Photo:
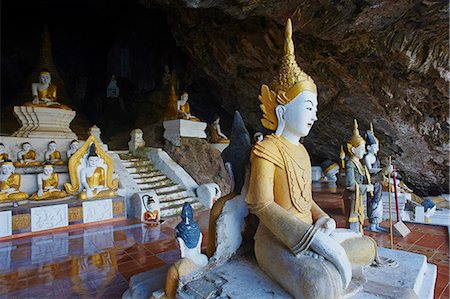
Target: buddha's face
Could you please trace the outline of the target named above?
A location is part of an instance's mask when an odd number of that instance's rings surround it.
[[[0,169],[1,173],[4,175],[8,175],[8,176],[12,174],[14,172],[15,168],[13,165],[7,164],[9,165],[2,165]]]
[[[46,175],[51,175],[54,171],[53,167],[49,166],[45,166],[43,169],[43,173]]]
[[[188,94],[187,93],[183,93],[180,98],[184,103],[188,101]]]
[[[55,151],[56,149],[56,143],[52,142],[53,143],[49,143],[48,146],[48,150],[51,151]]]
[[[370,154],[371,153],[375,155],[379,152],[379,145],[377,144],[372,144],[367,146],[367,150]]]
[[[70,145],[70,149],[73,150],[74,150],[78,149],[79,145],[79,143],[77,142],[72,142]]]
[[[26,143],[22,145],[22,149],[25,151],[29,151],[31,148],[31,144],[27,143]]]
[[[285,121],[285,130],[300,137],[304,137],[308,135],[315,121],[317,121],[317,96],[314,92],[308,91],[303,91],[296,97],[292,101],[285,105],[284,119]]]
[[[95,156],[92,156],[88,158],[88,165],[89,167],[93,167],[97,165],[99,161],[99,157]]]
[[[44,74],[40,74],[40,83],[43,84],[50,84],[51,82],[51,75],[47,73],[42,73]]]
[[[362,159],[364,156],[366,152],[365,147],[365,143],[362,144],[355,148],[354,146],[352,149],[354,154],[358,159]]]

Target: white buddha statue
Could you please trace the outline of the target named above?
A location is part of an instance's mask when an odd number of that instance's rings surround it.
[[[77,151],[79,147],[79,143],[78,140],[72,140],[69,146],[69,148],[66,153],[67,154],[67,158],[70,159],[71,156]]]
[[[44,153],[45,160],[55,165],[60,165],[64,164],[64,162],[61,157],[61,153],[57,150],[56,151],[57,145],[55,141],[52,141],[48,143],[48,150]]]
[[[2,162],[8,159],[9,157],[9,155],[3,143],[0,143],[0,162]]]
[[[183,92],[178,101],[177,99],[177,111],[179,115],[178,119],[184,119],[194,121],[200,121],[199,119],[192,115],[190,110],[190,106],[188,102],[188,97],[189,97],[187,92]]]
[[[17,160],[19,161],[14,162],[14,166],[17,167],[21,167],[38,166],[42,164],[36,160],[36,152],[32,149],[32,145],[28,142],[24,142],[22,145],[22,150],[17,153]]]
[[[87,199],[96,198],[111,197],[115,196],[115,192],[109,188],[108,189],[106,178],[106,172],[104,168],[98,165],[100,159],[96,152],[96,148],[95,144],[91,144],[87,158],[87,163],[86,167],[81,169],[80,174],[80,181],[84,189],[79,195],[79,199]]]
[[[5,160],[0,167],[0,201],[15,201],[22,200],[28,198],[28,194],[20,191],[21,179],[20,174],[15,173],[15,168],[11,160]]]
[[[37,179],[38,191],[29,198],[32,200],[41,200],[62,198],[67,196],[67,193],[63,190],[57,188],[59,181],[58,174],[54,170],[51,162],[47,161],[44,165],[42,173],[38,174]]]

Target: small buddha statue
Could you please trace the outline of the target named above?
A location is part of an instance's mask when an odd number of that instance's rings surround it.
[[[165,288],[164,292],[160,291],[154,292],[150,299],[175,299],[179,283],[180,278],[184,277],[206,266],[208,259],[205,255],[201,253],[202,234],[199,226],[194,219],[191,205],[188,202],[184,203],[181,215],[182,221],[175,227],[175,234],[181,253],[181,259],[176,262],[169,269],[167,273]]]
[[[58,174],[54,171],[52,163],[50,161],[46,161],[43,168],[43,172],[37,175],[38,191],[29,198],[32,200],[48,200],[62,198],[67,196],[67,193],[63,190],[58,189]]]
[[[366,180],[367,169],[361,162],[366,152],[365,148],[366,144],[365,140],[360,135],[358,128],[358,124],[355,118],[354,123],[353,135],[347,142],[347,148],[350,156],[346,163],[346,183],[345,190],[343,195],[345,212],[348,219],[350,229],[357,232],[363,232],[364,216],[364,210],[363,201],[365,193],[374,191],[374,187],[371,183],[363,184],[363,180]]]
[[[214,123],[210,124],[210,132],[211,138],[210,142],[213,143],[219,143],[226,144],[230,143],[230,141],[222,132],[220,126],[220,118],[218,115],[213,122]]]
[[[191,116],[190,106],[188,102],[188,93],[184,91],[181,95],[179,100],[177,100],[177,106],[178,118],[180,119],[184,119],[194,121],[200,121],[199,119],[192,115]]]
[[[159,224],[160,218],[160,210],[159,206],[156,202],[151,196],[146,194],[147,195],[142,196],[143,205],[145,209],[145,211],[142,218],[142,221],[149,224]]]
[[[3,143],[0,143],[0,162],[3,162],[9,158],[9,154],[7,152],[5,147]]]
[[[61,153],[57,150],[56,149],[57,145],[55,141],[50,141],[48,144],[48,150],[44,153],[45,160],[55,165],[62,165],[65,163],[64,162],[61,158]]]
[[[110,82],[107,87],[107,98],[118,98],[119,96],[119,88],[116,80],[115,75],[112,75]]]
[[[87,164],[85,168],[81,169],[80,176],[80,180],[81,184],[85,189],[79,194],[78,198],[83,200],[85,199],[100,198],[111,197],[115,196],[115,192],[109,188],[106,183],[106,178],[105,169],[98,165],[100,159],[96,152],[96,147],[94,143],[92,143],[89,148],[89,152],[87,158]]]
[[[71,156],[77,151],[79,147],[79,143],[78,140],[72,140],[69,146],[69,148],[66,153],[68,159],[70,159]]]
[[[333,162],[330,160],[326,160],[321,164],[321,168],[324,176],[322,179],[323,180],[331,182],[335,182],[338,180],[337,175],[339,172],[339,166],[338,164]]]
[[[372,124],[370,124],[370,129],[366,133],[366,141],[367,153],[364,157],[364,162],[371,176],[371,182],[374,186],[373,194],[367,192],[367,214],[369,221],[369,226],[365,227],[366,230],[377,232],[388,232],[388,230],[379,225],[383,219],[382,187],[381,182],[386,178],[386,174],[393,171],[392,165],[389,165],[387,169],[382,168],[378,157],[379,147],[379,142],[374,133]]]
[[[60,104],[57,100],[57,88],[55,84],[51,84],[51,75],[48,69],[42,68],[39,75],[39,83],[31,83],[31,92],[33,97],[33,101],[24,103],[24,106],[33,106],[53,108],[58,108],[62,109],[71,110],[68,106]]]
[[[359,266],[364,267],[377,260],[377,249],[375,241],[366,236],[346,230],[344,234],[335,230],[336,222],[316,204],[312,197],[312,174],[310,157],[304,146],[300,143],[300,139],[307,136],[317,119],[317,88],[312,78],[300,69],[295,59],[294,45],[292,39],[292,25],[288,19],[285,34],[284,54],[278,75],[270,87],[262,84],[260,98],[263,117],[261,121],[264,127],[275,132],[254,145],[250,158],[251,166],[250,179],[246,201],[250,211],[259,218],[259,225],[255,237],[254,249],[257,262],[260,268],[295,298],[338,298],[344,295],[353,275],[352,270]]]
[[[15,173],[15,168],[11,160],[6,159],[0,166],[0,201],[15,201],[27,199],[30,196],[26,193],[20,191],[21,179],[20,174]]]
[[[18,162],[14,162],[14,166],[17,167],[27,167],[38,166],[42,164],[36,160],[36,153],[32,148],[31,144],[28,142],[24,142],[21,147],[22,147],[22,150],[18,152],[17,157]]]

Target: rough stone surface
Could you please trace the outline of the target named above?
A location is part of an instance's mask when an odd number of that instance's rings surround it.
[[[328,158],[337,160],[340,145],[351,135],[353,118],[360,120],[360,130],[366,130],[372,121],[377,135],[381,142],[381,156],[392,155],[394,162],[408,183],[419,193],[439,193],[443,190],[448,190],[449,178],[449,158],[448,83],[450,76],[448,69],[448,20],[447,1],[400,0],[395,2],[384,0],[358,1],[284,1],[282,5],[274,0],[215,1],[207,0],[139,0],[148,8],[161,7],[166,10],[173,34],[179,46],[185,49],[193,63],[207,80],[221,106],[231,114],[235,110],[239,110],[252,130],[262,131],[257,97],[261,83],[269,83],[277,71],[283,42],[283,26],[287,18],[291,17],[293,21],[297,60],[302,69],[312,76],[318,85],[319,95],[319,120],[313,128],[305,143],[314,158]]]
[[[231,187],[231,180],[226,170],[219,151],[210,146],[208,142],[204,140],[196,138],[181,138],[181,146],[175,146],[169,142],[165,142],[164,149],[174,161],[178,164],[199,184],[214,183],[218,184],[223,194],[229,194]]]

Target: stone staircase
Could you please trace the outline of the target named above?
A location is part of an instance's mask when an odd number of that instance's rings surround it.
[[[128,172],[140,188],[141,191],[152,190],[159,196],[161,211],[161,219],[180,214],[184,203],[189,202],[193,209],[197,210],[203,207],[199,201],[190,195],[188,191],[184,189],[181,185],[175,183],[168,177],[158,170],[156,170],[148,159],[134,157],[127,151],[115,151],[119,156],[123,165],[125,166]]]

